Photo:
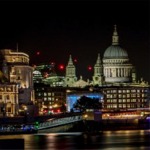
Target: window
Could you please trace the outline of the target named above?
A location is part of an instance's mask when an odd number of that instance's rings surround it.
[[[127,90],[127,93],[130,93],[130,90]]]
[[[11,107],[7,107],[7,112],[11,112]]]
[[[124,93],[123,98],[126,98],[126,95]]]
[[[136,92],[135,88],[134,90],[131,90],[132,93]]]
[[[48,96],[51,96],[51,93],[48,93]]]
[[[51,99],[51,97],[48,97],[49,102]]]
[[[119,108],[122,108],[122,104],[119,104]]]
[[[38,96],[41,96],[41,93],[38,93]]]
[[[9,100],[9,95],[8,96],[7,94],[6,99]]]
[[[122,99],[119,99],[119,103],[122,103]]]
[[[117,96],[120,98],[122,98],[122,95],[120,94]]]
[[[126,101],[126,99],[123,99],[124,104]]]
[[[130,102],[130,99],[127,99],[127,102]]]
[[[131,97],[130,96],[130,94],[127,94],[127,98]]]
[[[118,90],[118,93],[122,93],[122,90]]]
[[[126,108],[126,104],[123,104],[123,108]]]

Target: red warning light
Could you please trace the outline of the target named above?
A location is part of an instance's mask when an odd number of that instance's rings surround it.
[[[88,70],[91,71],[92,69],[92,67],[90,66],[88,66]]]
[[[38,51],[37,50],[36,55],[40,55],[40,52]]]
[[[59,68],[60,70],[64,70],[64,65],[61,64],[60,66],[59,64]]]
[[[74,62],[77,63],[77,59],[74,59]]]

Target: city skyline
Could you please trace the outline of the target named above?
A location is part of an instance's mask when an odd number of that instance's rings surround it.
[[[120,38],[121,46],[127,50],[131,63],[137,68],[138,77],[142,77],[146,80],[150,82],[149,74],[150,74],[149,60],[150,55],[149,50],[149,1],[135,1],[130,1],[80,1],[42,1],[24,1],[20,2],[16,1],[10,2],[11,1],[1,2],[2,9],[0,11],[1,22],[0,31],[2,38],[0,42],[0,47],[1,49],[5,48],[16,49],[17,42],[19,50],[29,54],[31,64],[56,62],[56,64],[64,64],[66,67],[70,53],[74,59],[78,60],[75,63],[77,70],[77,77],[81,75],[85,78],[90,78],[93,74],[93,70],[90,71],[87,69],[90,64],[93,68],[99,52],[102,60],[105,49],[111,45],[113,29],[113,25],[116,24]]]

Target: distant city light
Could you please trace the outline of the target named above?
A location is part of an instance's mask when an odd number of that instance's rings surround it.
[[[55,62],[51,62],[51,65],[55,65]]]

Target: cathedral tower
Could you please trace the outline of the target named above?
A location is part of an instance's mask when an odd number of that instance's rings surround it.
[[[93,85],[102,85],[103,83],[103,70],[101,62],[100,54],[98,54],[98,57],[95,65],[94,68],[93,82]]]
[[[66,67],[66,73],[65,80],[66,86],[71,87],[77,80],[76,73],[76,69],[73,63],[71,55],[69,57],[69,61],[67,66]]]

